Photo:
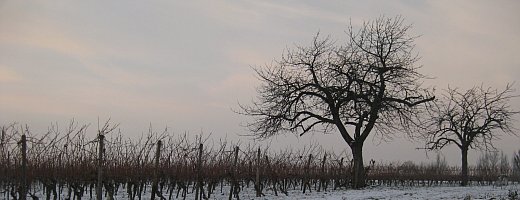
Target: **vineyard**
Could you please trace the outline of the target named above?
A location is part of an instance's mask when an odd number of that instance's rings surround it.
[[[71,122],[63,131],[56,125],[51,126],[44,134],[34,134],[28,127],[17,124],[3,126],[0,141],[0,198],[5,199],[66,199],[101,198],[114,199],[115,195],[131,199],[210,199],[214,194],[224,195],[230,199],[240,199],[242,190],[249,189],[255,190],[256,196],[276,196],[289,195],[294,191],[306,193],[348,189],[351,175],[351,157],[346,153],[339,154],[325,151],[318,145],[307,146],[299,150],[287,149],[280,151],[270,151],[269,147],[232,143],[225,140],[212,141],[201,135],[191,139],[187,134],[175,135],[166,130],[158,133],[151,129],[138,139],[128,139],[108,122],[101,126],[94,137],[89,137],[88,126]],[[460,168],[449,166],[439,161],[428,164],[400,163],[380,164],[370,160],[366,168],[369,185],[406,186],[428,186],[451,185],[455,186],[460,184]],[[501,166],[495,163],[485,167],[474,167],[470,169],[470,183],[474,185],[490,185],[504,182],[504,177],[508,177],[507,183],[520,181],[518,175],[514,175],[509,167]]]

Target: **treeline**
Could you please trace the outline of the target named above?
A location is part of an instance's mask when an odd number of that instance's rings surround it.
[[[350,156],[345,153],[340,154],[324,151],[319,145],[311,145],[301,149],[286,149],[279,151],[272,151],[267,147],[248,144],[232,143],[225,140],[213,141],[201,135],[191,138],[187,134],[175,135],[167,130],[157,132],[150,128],[148,132],[137,139],[129,139],[117,130],[117,126],[107,122],[98,128],[98,133],[91,138],[87,132],[88,126],[72,122],[62,130],[57,125],[53,125],[43,134],[34,134],[28,127],[17,124],[2,126],[0,141],[0,197],[4,199],[25,199],[29,197],[36,199],[80,199],[84,197],[113,199],[119,194],[129,199],[154,198],[163,199],[207,199],[216,194],[225,194],[230,198],[240,198],[241,192],[247,188],[254,190],[257,196],[274,195],[289,195],[289,191],[300,190],[304,193],[313,191],[318,192],[350,187],[352,164]],[[366,168],[369,184],[402,185],[431,185],[460,184],[460,168],[448,166],[439,155],[434,163],[426,164],[415,164],[411,162],[383,164],[370,161]],[[519,182],[520,156],[516,154],[510,165],[504,155],[489,154],[481,158],[478,165],[470,169],[471,184],[495,184],[505,176],[511,181]]]
[[[379,164],[371,163],[373,169],[369,175],[369,182],[374,184],[422,186],[441,185],[460,185],[461,177],[460,170],[460,166],[449,166],[443,157],[438,153],[434,162],[417,164],[411,161],[400,163]],[[481,155],[477,162],[476,166],[469,167],[469,175],[470,184],[485,185],[489,185],[493,184],[498,185],[508,184],[510,182],[516,182],[520,181],[520,151],[513,156],[511,165],[509,159],[504,153],[498,154],[498,152],[486,152]]]

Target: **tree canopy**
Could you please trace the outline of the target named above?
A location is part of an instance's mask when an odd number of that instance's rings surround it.
[[[492,142],[500,137],[501,133],[515,135],[512,124],[513,116],[519,113],[510,107],[509,101],[514,98],[512,85],[509,84],[502,90],[495,89],[490,87],[476,86],[465,91],[450,88],[446,90],[446,94],[436,102],[427,118],[427,130],[424,135],[427,149],[441,149],[450,144],[455,144],[461,151],[461,166],[462,185],[467,185],[468,181],[468,163],[467,158],[468,150],[476,148],[487,150],[494,149]]]
[[[362,145],[374,128],[384,136],[408,130],[404,128],[414,125],[414,118],[421,112],[424,104],[434,99],[427,88],[422,87],[421,79],[426,78],[417,70],[421,67],[416,65],[418,58],[413,52],[415,37],[409,35],[410,25],[406,25],[401,17],[391,18],[382,17],[372,21],[364,22],[358,31],[351,24],[347,31],[347,39],[344,44],[339,44],[328,37],[323,38],[316,34],[310,46],[298,46],[282,55],[281,59],[268,66],[254,68],[262,84],[257,88],[258,97],[251,105],[241,106],[242,113],[255,118],[248,126],[257,137],[264,138],[278,134],[290,132],[302,135],[313,130],[323,132],[338,131],[353,151],[355,176],[363,176]],[[364,179],[355,177],[354,186],[356,188],[364,184]]]

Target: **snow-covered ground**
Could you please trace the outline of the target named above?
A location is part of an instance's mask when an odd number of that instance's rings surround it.
[[[477,186],[459,187],[455,186],[405,187],[373,186],[358,190],[348,189],[339,189],[334,191],[320,192],[313,191],[309,193],[304,194],[299,190],[289,191],[288,196],[280,193],[275,197],[273,190],[264,190],[265,197],[255,197],[255,191],[251,188],[244,188],[244,191],[240,192],[240,199],[247,200],[251,199],[254,200],[275,199],[279,200],[286,199],[321,199],[342,200],[375,199],[398,199],[402,200],[421,199],[509,199],[508,195],[510,191],[516,191],[520,194],[520,184],[516,184],[505,186]],[[228,199],[229,186],[223,188],[224,193],[220,193],[220,188],[216,189],[214,194],[212,194],[210,199]],[[128,199],[123,187],[118,192],[114,198],[122,200]],[[41,189],[38,191],[34,191],[39,198],[44,199]],[[189,193],[185,199],[195,199],[194,193]],[[146,192],[143,196],[143,200],[150,199],[150,193]],[[90,199],[88,193],[81,199]],[[169,193],[164,195],[168,199]]]
[[[457,187],[452,186],[426,187],[399,187],[377,186],[365,188],[360,190],[345,189],[326,192],[313,192],[304,194],[300,191],[289,192],[289,196],[282,195],[275,197],[272,191],[266,191],[266,197],[256,198],[254,192],[242,192],[241,199],[329,199],[333,200],[370,199],[442,199],[463,199],[469,197],[469,199],[495,199],[507,198],[509,191],[518,191],[520,194],[520,185],[512,185],[499,187],[491,186],[479,186]],[[220,199],[225,198],[225,196],[216,196],[215,199]]]

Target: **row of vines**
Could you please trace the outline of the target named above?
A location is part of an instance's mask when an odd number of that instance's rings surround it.
[[[288,149],[277,151],[270,151],[269,147],[229,142],[225,140],[213,141],[201,135],[191,138],[188,134],[176,135],[166,130],[157,133],[152,128],[138,139],[127,138],[113,125],[108,122],[99,127],[96,135],[90,137],[87,133],[88,126],[72,122],[62,130],[56,125],[51,126],[44,134],[34,134],[28,127],[15,124],[3,126],[0,138],[0,199],[65,199],[100,198],[113,199],[118,195],[128,199],[210,199],[214,194],[224,195],[230,199],[239,199],[242,191],[249,189],[255,192],[255,196],[290,195],[290,191],[319,192],[348,188],[350,179],[350,156],[346,153],[339,154],[325,151],[319,145],[311,145],[298,150]],[[409,162],[402,163],[380,164],[370,160],[367,170],[368,184],[403,185],[429,186],[434,185],[459,184],[460,168],[447,166],[441,162],[417,165]],[[474,167],[470,171],[472,184],[495,184],[502,176],[507,175],[511,181],[519,181],[518,177],[511,173],[510,169],[495,170]]]

